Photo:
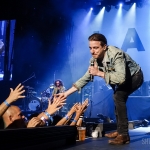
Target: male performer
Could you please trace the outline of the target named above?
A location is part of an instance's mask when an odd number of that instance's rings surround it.
[[[116,139],[109,140],[109,143],[114,145],[121,144],[129,143],[130,142],[130,138],[128,132],[128,122],[127,113],[126,102],[128,98],[129,95],[140,87],[143,82],[143,74],[140,67],[129,55],[118,48],[113,46],[108,46],[106,37],[103,35],[98,33],[94,33],[88,38],[89,42],[89,44],[90,52],[92,56],[91,60],[91,64],[88,69],[84,76],[74,83],[72,87],[64,93],[60,94],[65,98],[72,93],[78,90],[79,91],[84,86],[91,80],[93,80],[93,76],[98,76],[104,79],[108,85],[109,83],[112,88],[113,88],[114,92],[113,98],[114,98],[115,107],[115,111],[117,123],[117,132],[109,133],[111,134],[106,134],[107,137],[112,137]]]

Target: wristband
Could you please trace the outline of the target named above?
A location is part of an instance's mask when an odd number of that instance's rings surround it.
[[[53,119],[50,114],[46,111],[44,112],[45,114],[49,119],[49,121],[50,119],[52,123],[53,121]]]
[[[28,123],[28,120],[26,116],[24,119],[23,119],[26,124]]]
[[[9,107],[10,105],[6,100],[4,101],[5,105]]]
[[[71,121],[76,123],[78,121],[74,119],[75,120]]]
[[[67,120],[69,119],[69,116],[65,115],[67,116],[63,117]]]
[[[40,119],[45,123],[46,123],[46,119],[42,116]]]
[[[41,119],[47,127],[49,124],[47,120],[42,116],[40,119]]]

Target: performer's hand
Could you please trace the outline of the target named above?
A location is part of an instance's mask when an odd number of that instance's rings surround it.
[[[99,71],[98,66],[96,62],[94,62],[94,66],[89,66],[89,70],[88,68],[89,72],[89,74],[94,76],[98,76]]]
[[[98,76],[104,78],[105,74],[105,73],[99,70],[98,67],[97,63],[95,62],[94,61],[94,66],[90,66],[88,70],[89,70],[89,74],[94,76]]]
[[[60,95],[61,97],[61,99],[66,99],[68,95],[66,93],[67,92],[61,93],[55,95],[59,97]]]
[[[8,102],[10,103],[15,101],[20,98],[24,98],[26,97],[20,94],[22,94],[26,91],[21,89],[25,88],[24,87],[24,85],[23,87],[20,83],[15,89],[14,91],[11,87],[10,89],[11,91],[9,97],[7,99]]]

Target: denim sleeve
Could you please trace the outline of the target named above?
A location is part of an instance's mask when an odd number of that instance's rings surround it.
[[[75,86],[78,90],[78,91],[82,90],[80,89],[85,86],[90,80],[90,75],[88,71],[88,69],[86,73],[85,73],[83,77],[82,77],[72,85]]]
[[[124,56],[124,53],[122,52],[117,52],[119,53],[115,54],[113,62],[113,67],[110,69],[107,68],[105,72],[105,77],[104,77],[107,84],[119,84],[119,85],[125,82],[126,76],[126,64]]]

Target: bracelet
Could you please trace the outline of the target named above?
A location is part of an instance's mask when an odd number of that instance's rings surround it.
[[[41,119],[47,127],[49,124],[47,120],[42,116],[40,119]]]
[[[4,101],[5,105],[9,107],[10,105],[6,100]]]
[[[49,119],[49,121],[50,119],[52,123],[53,121],[53,119],[50,114],[46,111],[44,112],[45,114]]]
[[[74,119],[75,120],[71,121],[76,123],[78,121]]]
[[[40,119],[45,123],[46,123],[46,119],[42,116]]]
[[[28,120],[26,116],[24,119],[23,119],[26,124],[28,123]]]
[[[67,120],[69,119],[69,116],[65,115],[67,116],[63,117]]]

